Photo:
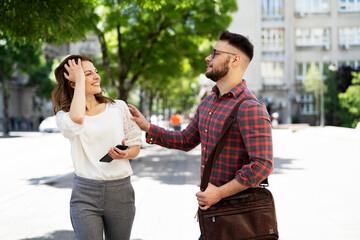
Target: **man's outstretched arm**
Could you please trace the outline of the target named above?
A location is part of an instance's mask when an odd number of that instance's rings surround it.
[[[182,132],[176,131],[169,131],[155,125],[149,123],[136,107],[128,104],[130,112],[133,116],[131,119],[137,123],[140,128],[144,131],[148,133],[147,135],[146,142],[150,144],[156,144],[166,148],[177,149],[185,151],[188,151],[196,147],[200,142],[200,134],[198,129],[197,114],[195,117],[186,128]]]

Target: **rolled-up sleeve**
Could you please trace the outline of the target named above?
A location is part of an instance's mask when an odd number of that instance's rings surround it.
[[[146,142],[150,144],[155,144],[159,145],[163,147],[176,149],[185,151],[189,151],[197,146],[200,142],[200,135],[198,127],[198,113],[194,118],[184,130],[180,131],[169,131],[152,124],[149,131],[147,135]]]
[[[249,187],[258,185],[272,172],[273,166],[272,130],[270,118],[264,106],[257,103],[252,103],[239,111],[240,117],[239,125],[246,149],[248,153],[250,162],[237,171],[235,179],[241,184]]]

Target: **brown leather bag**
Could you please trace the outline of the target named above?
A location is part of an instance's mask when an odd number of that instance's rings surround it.
[[[201,233],[204,240],[252,240],[278,239],[277,221],[273,196],[269,190],[264,187],[252,187],[232,196],[225,198],[205,211],[198,209],[198,217]],[[227,138],[229,134],[231,125],[235,122],[238,110],[242,102],[248,99],[243,99],[236,104],[230,115],[225,122],[223,129],[220,135],[220,139],[213,149],[205,166],[201,182],[201,190],[205,191],[209,181],[213,164],[220,154],[225,144]],[[268,185],[266,178],[261,184],[263,186]]]

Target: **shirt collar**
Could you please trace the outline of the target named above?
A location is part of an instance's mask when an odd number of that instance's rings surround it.
[[[246,82],[243,78],[243,80],[229,91],[230,92],[224,93],[224,95],[226,94],[231,95],[235,98],[237,98],[246,88]],[[213,92],[219,97],[220,92],[216,84],[212,89]]]

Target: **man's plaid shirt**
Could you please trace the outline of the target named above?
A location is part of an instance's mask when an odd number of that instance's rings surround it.
[[[272,171],[273,165],[272,135],[270,118],[264,106],[255,100],[257,98],[246,88],[246,83],[244,80],[228,92],[219,98],[219,89],[215,86],[212,94],[208,95],[200,104],[194,118],[186,128],[180,132],[167,131],[152,124],[145,140],[151,144],[157,144],[164,147],[189,151],[201,143],[201,176],[208,157],[217,142],[225,120],[230,114],[233,107],[237,102],[244,98],[252,98],[253,100],[247,100],[242,103],[239,109],[236,122],[232,126],[229,137],[219,157],[216,161],[211,174],[210,182],[217,186],[221,186],[235,178],[239,183],[248,187],[259,185]]]

